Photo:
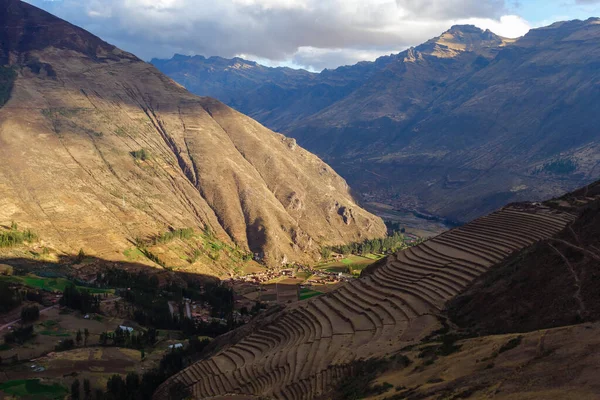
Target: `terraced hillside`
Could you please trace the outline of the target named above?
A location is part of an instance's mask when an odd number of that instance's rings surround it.
[[[574,214],[555,210],[537,203],[522,203],[512,205],[388,258],[386,262],[364,273],[362,277],[329,294],[295,305],[265,320],[259,327],[233,345],[219,350],[210,357],[191,366],[173,377],[160,387],[153,397],[157,400],[167,399],[171,386],[184,384],[197,399],[229,394],[240,394],[292,399],[314,398],[325,392],[348,372],[349,364],[356,359],[382,356],[419,340],[438,324],[436,316],[444,307],[445,303],[461,292],[477,277],[515,252],[556,234],[575,218]]]

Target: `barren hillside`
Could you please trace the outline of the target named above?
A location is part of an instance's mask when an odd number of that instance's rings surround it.
[[[0,223],[7,226],[13,221],[36,232],[43,246],[61,253],[74,254],[82,248],[87,254],[118,261],[137,238],[148,238],[174,229],[189,228],[210,233],[244,251],[259,254],[272,266],[291,261],[308,262],[317,258],[320,246],[384,235],[385,227],[380,219],[362,210],[354,201],[344,180],[318,158],[296,145],[295,141],[272,132],[251,119],[212,99],[196,97],[148,64],[86,32],[21,1],[2,0],[0,18],[0,59],[3,65],[3,87],[11,96],[0,110]],[[196,265],[198,271],[211,272],[207,265]]]

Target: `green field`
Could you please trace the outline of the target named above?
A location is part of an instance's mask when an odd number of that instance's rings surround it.
[[[296,278],[299,279],[306,280],[312,276],[312,274],[308,272],[297,272],[296,274]]]
[[[42,384],[39,379],[31,379],[29,380],[18,380],[8,381],[0,384],[0,392],[11,395],[21,397],[26,397],[30,399],[62,399],[68,394],[68,390],[62,386],[57,384],[49,385]]]
[[[27,275],[25,276],[1,276],[0,279],[12,283],[17,283],[36,289],[44,290],[52,292],[58,291],[59,292],[63,292],[65,288],[72,284],[68,279],[62,278],[46,278],[33,275]],[[78,286],[78,289],[83,290],[87,290],[92,294],[115,293],[113,289],[101,289]]]
[[[72,335],[68,332],[63,330],[56,321],[52,320],[48,320],[41,323],[40,326],[44,328],[44,329],[37,333],[41,335],[59,337],[69,337]]]
[[[315,296],[321,295],[323,293],[309,289],[303,288],[305,289],[300,289],[300,293],[299,298],[301,300],[305,300]]]
[[[336,270],[331,272],[348,272],[346,271],[338,270],[337,267],[346,267],[351,265],[355,268],[361,265],[367,266],[384,257],[384,255],[376,254],[368,254],[364,256],[354,255],[349,255],[342,259],[321,264],[315,268],[321,269],[325,269],[336,268]]]

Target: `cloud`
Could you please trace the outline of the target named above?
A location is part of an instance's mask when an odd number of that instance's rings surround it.
[[[471,21],[479,26],[511,34],[524,31],[526,22],[516,17],[506,17],[506,8],[504,0],[217,0],[65,0],[61,1],[29,0],[28,1],[88,30],[106,40],[147,60],[153,57],[171,57],[173,53],[212,55],[227,57],[244,54],[278,63],[293,63],[318,69],[352,63],[365,58],[372,59],[380,55],[417,45],[439,34],[459,21]]]
[[[460,21],[461,24],[471,24],[477,26],[482,29],[488,29],[498,35],[509,38],[516,38],[525,35],[531,28],[530,24],[522,18],[516,15],[504,15],[498,20],[474,18]]]

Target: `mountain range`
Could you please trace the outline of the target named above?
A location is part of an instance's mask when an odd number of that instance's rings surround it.
[[[438,37],[401,53],[316,74],[287,68],[267,68],[246,60],[177,56],[170,60],[151,60],[157,67],[195,93],[214,96],[272,128],[298,140],[299,144],[314,152],[334,167],[367,202],[385,203],[399,209],[410,209],[465,222],[512,201],[547,198],[590,182],[599,174],[600,156],[597,103],[600,95],[600,19],[594,19],[559,22],[543,28],[534,29],[519,39],[507,39],[472,26],[455,26]]]
[[[141,243],[155,242],[166,234],[188,229],[213,237],[242,253],[251,253],[269,265],[291,262],[311,262],[319,258],[321,246],[384,236],[386,231],[383,221],[360,208],[355,202],[345,181],[320,159],[298,146],[295,140],[270,131],[258,123],[215,100],[194,96],[151,65],[95,36],[26,3],[16,0],[0,1],[0,52],[2,105],[0,119],[0,224],[9,227],[11,222],[35,232],[41,240],[33,254],[86,254],[109,260],[124,260]],[[161,246],[144,262],[191,269],[208,274],[229,272],[216,270],[218,253],[205,263],[194,263],[191,253],[197,249],[179,246]]]

